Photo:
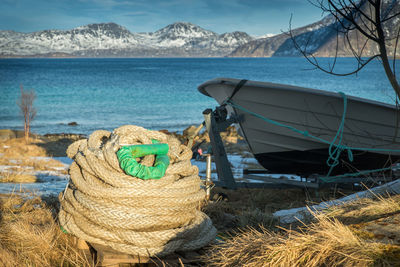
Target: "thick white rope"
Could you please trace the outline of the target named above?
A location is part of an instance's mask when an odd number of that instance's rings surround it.
[[[128,125],[115,129],[112,133],[104,130],[93,132],[88,139],[80,140],[70,145],[67,151],[67,156],[74,160],[70,168],[71,181],[65,192],[60,194],[61,206],[59,216],[60,225],[68,232],[87,241],[109,246],[119,251],[130,254],[142,256],[163,256],[178,251],[194,250],[203,247],[215,238],[216,230],[208,216],[200,211],[200,207],[205,198],[205,192],[200,187],[200,180],[197,167],[191,165],[190,161],[192,154],[190,149],[179,142],[176,138],[157,131],[150,131],[138,126]],[[159,180],[144,180],[126,175],[120,167],[116,154],[122,144],[151,144],[152,138],[168,144],[170,164],[164,177]],[[152,166],[154,162],[154,154],[145,157],[139,162],[144,165]]]

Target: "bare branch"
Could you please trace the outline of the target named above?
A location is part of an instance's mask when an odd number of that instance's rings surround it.
[[[334,64],[329,70],[326,69],[321,66],[316,58],[313,54],[309,54],[306,49],[303,50],[297,42],[295,38],[295,36],[293,36],[292,27],[291,25],[292,17],[290,18],[289,27],[289,34],[292,41],[296,49],[305,57],[308,62],[316,68],[319,69],[324,72],[330,74],[337,76],[347,76],[352,75],[357,73],[362,69],[371,61],[379,56],[380,55],[375,55],[371,57],[366,60],[361,60],[361,57],[358,56],[356,57],[358,61],[358,65],[357,69],[351,72],[347,73],[338,73],[334,72],[334,66],[336,64],[337,54],[337,50],[336,52],[336,56],[334,60]]]
[[[338,55],[339,41],[339,32],[336,32],[336,46],[334,60],[332,66],[332,68],[330,68],[330,71],[333,72],[336,64]]]
[[[362,17],[363,17],[373,24],[373,25],[377,25],[376,24],[374,20],[372,20],[372,17],[368,15],[363,12],[359,5],[355,4],[353,1],[349,1],[351,5],[352,5],[355,10],[357,10],[357,13],[361,15],[359,16],[362,21]]]
[[[400,12],[393,15],[388,18],[388,17],[393,10],[395,6],[396,2],[397,1],[392,1],[392,2],[389,7],[386,11],[384,15],[380,16],[382,17],[382,22],[384,22],[398,15],[399,13],[400,15]]]
[[[328,67],[320,65],[315,55],[315,50],[309,51],[308,46],[310,43],[310,39],[306,40],[298,38],[293,32],[291,26],[292,16],[290,19],[290,27],[289,34],[294,46],[306,59],[315,69],[319,69],[326,73],[338,76],[346,76],[356,74],[364,68],[371,60],[378,59],[382,64],[386,75],[396,93],[396,104],[400,99],[400,86],[396,75],[397,53],[400,42],[400,28],[396,29],[396,34],[388,32],[387,34],[383,24],[399,16],[400,12],[393,14],[398,1],[393,1],[389,6],[380,0],[308,0],[313,5],[320,8],[323,13],[328,13],[335,21],[330,25],[336,32],[336,47],[332,63],[328,63]],[[353,71],[346,73],[340,73],[336,71],[337,60],[341,46],[339,46],[341,39],[344,44],[343,48],[354,57],[357,63]],[[395,44],[393,55],[393,60],[389,65],[388,45],[393,44],[393,39]],[[378,49],[378,51],[375,50],[375,44]],[[393,24],[384,24],[390,26]]]
[[[360,53],[361,57],[364,53],[364,51],[369,41],[369,39],[366,39],[360,51]]]
[[[328,0],[329,4],[333,7],[333,9],[352,24],[353,24],[355,28],[368,38],[376,42],[378,42],[378,39],[374,36],[371,35],[364,31],[352,17],[349,17],[349,14],[348,14],[341,9],[336,6],[332,1],[333,0]]]
[[[397,81],[396,74],[396,60],[397,48],[400,35],[400,27],[399,27],[396,38],[394,50],[393,55],[392,67],[394,76]]]
[[[396,93],[397,97],[400,98],[400,86],[394,75],[393,71],[390,67],[389,61],[386,48],[385,37],[380,19],[380,12],[381,14],[380,5],[380,0],[376,0],[375,13],[375,18],[377,22],[377,28],[376,28],[379,39],[379,40],[378,44],[382,62],[387,78],[388,77],[389,81],[391,84]]]
[[[382,22],[385,22],[390,20],[400,15],[400,12],[397,13],[392,15],[382,20]]]

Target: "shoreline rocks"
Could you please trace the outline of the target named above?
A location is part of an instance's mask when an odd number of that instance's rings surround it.
[[[43,135],[31,134],[31,137],[43,140],[50,156],[66,156],[65,152],[68,146],[75,141],[88,137],[86,136],[88,135],[71,133],[52,133]],[[221,132],[221,137],[226,147],[227,153],[240,152],[245,143],[243,137],[238,134],[234,126],[230,126],[223,132]],[[193,148],[200,148],[204,151],[208,150],[210,140],[208,134],[204,128],[203,128],[198,135],[194,137]],[[176,132],[171,132],[167,130],[160,130],[161,132],[172,135],[179,139],[183,144],[187,144],[189,139],[196,129],[196,125],[189,125],[182,133]],[[0,129],[0,140],[5,140],[24,137],[24,131],[7,129]],[[70,122],[71,126],[75,126],[74,122]]]
[[[16,138],[20,138],[24,137],[24,131],[22,130],[1,129],[0,129],[0,141],[3,141]],[[30,137],[38,138],[38,135],[31,133],[30,132]]]

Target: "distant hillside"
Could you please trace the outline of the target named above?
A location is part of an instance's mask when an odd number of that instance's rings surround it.
[[[293,29],[292,33],[295,38],[297,43],[303,48],[307,46],[307,50],[315,56],[329,57],[335,55],[337,41],[336,36],[337,30],[342,27],[336,22],[332,16],[329,15],[321,20],[312,24],[299,28]],[[284,56],[300,56],[299,52],[295,47],[287,32],[267,38],[259,39],[251,41],[235,49],[229,56],[234,57],[261,57]],[[394,34],[396,34],[400,26],[400,1],[396,0],[383,0],[383,6],[382,10],[383,14],[397,14],[397,18],[392,19],[384,24],[384,29],[387,34],[388,39],[393,38],[389,42],[388,53],[392,56],[395,41]],[[341,35],[338,44],[338,56],[354,56]],[[360,33],[354,31],[349,35],[352,45],[361,49],[361,45],[364,43]],[[370,55],[377,51],[377,47],[370,41],[365,48],[365,56]],[[362,0],[361,5],[364,10],[368,8],[368,1]]]
[[[133,33],[118,24],[112,23],[108,23],[92,24],[64,31],[60,30],[48,30],[30,33],[22,33],[11,31],[0,31],[0,56],[42,56],[51,55],[95,57],[182,57],[189,56],[193,57],[224,56],[230,53],[236,48],[254,39],[245,32],[236,32],[220,34],[204,29],[196,25],[189,23],[178,22],[167,26],[155,32],[145,33]]]

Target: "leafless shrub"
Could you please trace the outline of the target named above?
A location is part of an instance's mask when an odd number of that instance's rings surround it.
[[[20,92],[21,92],[19,100],[17,101],[17,105],[19,106],[21,113],[24,118],[24,127],[25,139],[26,143],[29,143],[30,126],[37,113],[37,111],[34,106],[33,103],[36,97],[36,95],[33,89],[29,90],[24,90],[22,83],[20,86]]]

